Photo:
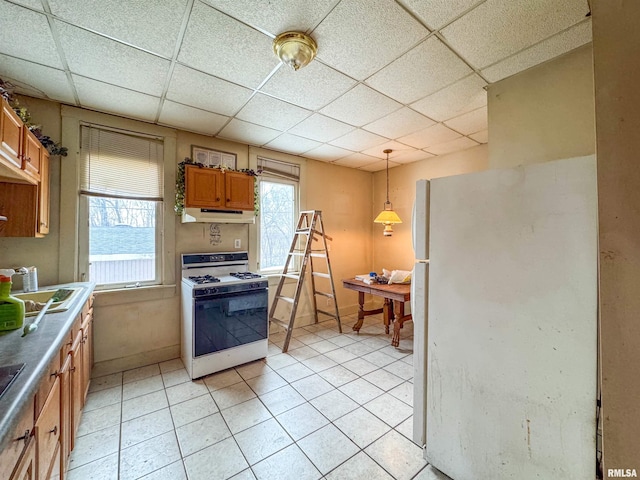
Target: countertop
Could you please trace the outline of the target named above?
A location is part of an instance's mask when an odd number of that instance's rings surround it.
[[[61,288],[82,288],[66,311],[46,314],[39,325],[37,331],[22,338],[23,328],[7,332],[0,332],[0,365],[26,363],[24,368],[0,398],[0,450],[2,450],[10,440],[10,436],[24,412],[24,408],[29,404],[28,399],[36,393],[41,380],[48,370],[49,366],[55,355],[59,355],[60,350],[76,318],[79,314],[94,288],[96,284],[89,282],[79,282],[43,287],[39,290],[47,290]],[[26,317],[25,324],[33,321],[35,317]]]

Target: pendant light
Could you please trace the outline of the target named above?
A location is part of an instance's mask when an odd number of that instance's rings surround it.
[[[386,200],[383,211],[375,218],[374,223],[382,223],[385,227],[383,233],[384,236],[392,236],[393,232],[392,225],[402,223],[402,221],[393,209],[391,202],[389,200],[389,172],[388,174],[389,166],[389,154],[393,151],[390,149],[386,149],[382,152],[386,154]]]

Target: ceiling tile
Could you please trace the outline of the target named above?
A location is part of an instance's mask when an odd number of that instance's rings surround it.
[[[289,68],[281,67],[260,90],[264,92],[307,109],[318,110],[350,89],[356,82],[352,79],[317,61],[315,61],[295,73]]]
[[[222,130],[218,136],[243,143],[247,143],[251,145],[256,145],[260,146],[266,144],[282,133],[280,131],[257,125],[235,119],[232,119]]]
[[[452,47],[477,68],[483,68],[567,28],[583,20],[588,10],[587,3],[583,0],[538,0],[534,2],[530,0],[488,0],[442,30],[443,35]]]
[[[551,37],[533,46],[487,68],[482,70],[482,74],[491,82],[495,82],[548,60],[563,54],[590,42],[592,38],[592,29],[591,20],[589,19],[565,31]]]
[[[319,21],[330,12],[337,0],[279,0],[275,2],[270,1],[242,0],[203,0],[204,2],[249,25],[275,36],[283,32],[292,30],[305,32],[316,26]]]
[[[79,75],[155,96],[161,95],[170,64],[168,61],[117,42],[56,20],[56,26],[58,30],[61,44],[71,71]]]
[[[16,92],[22,94],[40,98],[54,100],[70,104],[75,104],[75,98],[65,73],[63,71],[18,59],[0,54],[0,78],[11,83],[17,87]]]
[[[257,31],[200,2],[195,1],[178,58],[180,62],[205,72],[247,87],[256,88],[278,64],[277,58],[273,55],[270,38],[264,34]]]
[[[264,147],[298,155],[322,145],[318,142],[286,133],[281,135],[265,145]]]
[[[401,154],[393,158],[393,161],[397,163],[402,164],[410,163],[433,157],[433,155],[422,150],[414,150],[410,152],[401,152]]]
[[[486,82],[477,75],[473,74],[443,89],[412,104],[411,107],[433,119],[439,121],[443,121],[483,106],[487,105],[487,97],[486,92],[483,87],[486,86]]]
[[[377,161],[377,162],[360,167],[358,169],[373,172],[385,170],[387,166],[386,161]],[[390,161],[389,162],[389,168],[391,168],[399,166],[400,164]]]
[[[284,131],[308,117],[312,112],[274,98],[264,95],[258,94],[253,97],[248,102],[236,116],[236,118],[279,130]]]
[[[387,141],[388,139],[366,131],[358,129],[348,133],[345,135],[330,142],[331,145],[355,151],[373,147],[381,144]]]
[[[105,112],[153,122],[156,118],[160,99],[159,98],[122,88],[75,75],[73,75],[73,80],[77,91],[81,106],[85,108],[88,108]]]
[[[310,158],[322,161],[327,161],[331,162],[343,157],[350,155],[354,152],[330,145],[322,145],[318,147],[308,151],[303,156]]]
[[[2,32],[2,41],[0,41],[0,53],[60,69],[63,68],[45,15],[4,1],[0,5],[0,32]],[[29,39],[25,39],[26,33]]]
[[[482,131],[469,135],[469,137],[478,142],[484,144],[484,143],[488,143],[488,130],[482,130]]]
[[[448,127],[466,135],[478,132],[487,129],[487,107],[482,107],[478,109],[464,114],[444,122]]]
[[[388,141],[388,142],[366,150],[360,152],[362,153],[382,159],[386,159],[386,155],[383,151],[388,149],[393,151],[389,155],[390,159],[394,158],[400,155],[414,150],[414,148],[398,142],[392,141]]]
[[[441,155],[455,152],[470,148],[478,145],[478,143],[466,137],[462,137],[455,140],[450,141],[431,146],[426,149],[429,152],[435,155]]]
[[[174,101],[223,115],[233,115],[245,104],[254,91],[181,65],[176,63],[168,89],[167,98]]]
[[[153,0],[153,8],[149,8],[149,3],[126,0],[49,0],[49,4],[54,15],[69,22],[169,58],[173,55],[181,25],[181,19],[184,14],[187,2],[183,0]]]
[[[388,115],[365,126],[363,128],[367,130],[392,139],[409,134],[434,124],[434,121],[424,116],[409,108],[404,107]]]
[[[367,84],[401,102],[407,104],[432,93],[444,87],[453,83],[472,72],[468,66],[444,44],[440,40],[433,36],[387,66],[367,80]]]
[[[208,135],[216,135],[229,118],[224,116],[165,100],[162,107],[159,123],[176,127],[193,132],[202,133]]]
[[[14,4],[15,3],[26,6],[33,9],[44,11],[41,0],[12,0]]]
[[[354,130],[353,126],[344,123],[316,113],[290,129],[288,132],[321,142],[327,142],[344,135],[350,131]]]
[[[430,32],[395,2],[384,0],[342,0],[314,31],[313,35],[318,44],[318,57],[328,64],[359,80],[363,80],[417,43]]]
[[[356,126],[361,126],[374,121],[400,108],[402,105],[364,85],[360,84],[355,87],[322,109],[321,113]]]
[[[340,159],[332,163],[339,165],[353,168],[357,168],[376,163],[380,162],[377,158],[366,155],[359,153],[356,153]],[[386,166],[386,162],[381,162],[384,163]]]
[[[443,26],[474,5],[480,3],[485,0],[397,0],[402,4],[410,11],[423,21],[431,30],[438,29]]]
[[[423,148],[440,143],[449,141],[461,137],[459,133],[453,131],[442,124],[437,124],[404,137],[399,138],[398,141],[417,148]]]

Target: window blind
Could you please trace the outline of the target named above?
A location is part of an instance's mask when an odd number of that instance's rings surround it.
[[[80,187],[81,193],[89,195],[162,201],[163,197],[163,142],[159,139],[118,132],[84,124],[81,128],[81,148]]]
[[[292,180],[298,181],[300,177],[300,169],[299,165],[295,164],[266,158],[262,157],[258,157],[258,170],[263,172],[263,174],[282,177]]]

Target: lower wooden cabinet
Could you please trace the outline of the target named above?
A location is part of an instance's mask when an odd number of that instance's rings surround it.
[[[69,340],[63,344],[58,355],[52,360],[46,375],[41,381],[35,395],[29,399],[30,403],[13,433],[12,440],[0,453],[0,480],[65,480],[70,455],[75,445],[75,438],[89,386],[91,369],[93,361],[92,330],[93,311],[91,298],[76,319],[69,335]]]
[[[41,480],[50,478],[50,474],[56,463],[55,454],[59,456],[60,452],[59,447],[61,428],[60,417],[61,410],[60,399],[60,379],[57,377],[35,425],[37,452],[38,479]]]
[[[11,480],[36,480],[36,443],[35,438],[32,434],[28,439],[28,443],[10,479]]]

